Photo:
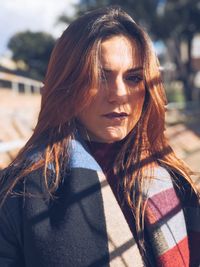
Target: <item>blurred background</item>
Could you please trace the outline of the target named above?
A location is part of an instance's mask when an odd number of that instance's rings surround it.
[[[68,24],[81,14],[89,10],[108,5],[117,4],[127,11],[151,36],[155,50],[160,60],[162,74],[168,100],[166,119],[166,133],[172,146],[180,158],[186,161],[194,171],[200,171],[200,0],[98,0],[14,0],[0,0],[0,102],[0,169],[7,165],[29,138],[36,122],[40,106],[40,91],[47,67],[50,54],[56,41]]]

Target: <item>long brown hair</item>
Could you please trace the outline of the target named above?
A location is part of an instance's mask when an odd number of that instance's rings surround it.
[[[67,147],[76,130],[76,116],[92,99],[96,91],[90,88],[98,88],[99,76],[99,57],[100,45],[102,41],[114,35],[125,35],[136,40],[140,48],[143,64],[144,79],[146,90],[145,101],[142,114],[140,119],[127,139],[117,156],[114,166],[115,173],[121,177],[123,190],[125,199],[132,210],[135,217],[136,230],[138,234],[144,230],[143,219],[144,206],[142,192],[144,181],[144,170],[146,173],[146,165],[151,166],[151,163],[156,163],[163,166],[173,172],[181,175],[192,187],[197,192],[195,186],[190,178],[190,170],[175,155],[168,143],[164,135],[165,127],[165,113],[166,99],[159,69],[159,65],[150,40],[145,31],[135,23],[133,19],[119,7],[106,7],[92,11],[80,17],[72,23],[68,27],[57,42],[51,56],[42,91],[41,109],[39,114],[38,121],[33,134],[25,146],[20,152],[16,158],[7,169],[19,169],[14,179],[10,180],[7,184],[1,191],[0,200],[2,201],[22,178],[34,170],[39,168],[43,168],[44,178],[48,191],[51,195],[58,187],[62,177],[62,173],[66,168],[68,161],[68,154]],[[48,181],[53,178],[48,175],[47,168],[49,163],[54,164],[55,174],[53,182]],[[27,161],[27,155],[33,154],[39,150],[42,150],[41,156],[33,161]],[[133,189],[137,187],[137,191]]]

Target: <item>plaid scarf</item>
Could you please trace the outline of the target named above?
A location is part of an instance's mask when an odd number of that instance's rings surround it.
[[[184,197],[180,196],[177,188],[175,188],[170,175],[167,170],[162,167],[156,167],[154,170],[153,176],[150,182],[146,184],[143,192],[147,200],[147,203],[145,213],[145,230],[148,234],[148,242],[154,255],[152,257],[153,260],[158,267],[195,267],[200,266],[200,211],[198,203],[190,188],[185,189]],[[84,153],[80,153],[75,156],[78,161],[77,166],[86,159],[83,160]],[[90,169],[92,165],[90,161],[84,168]],[[114,147],[109,145],[106,149],[115,149]],[[115,197],[110,189],[109,196]],[[97,163],[91,155],[90,156],[93,162]],[[108,150],[106,156],[109,156]],[[130,266],[138,266],[134,264]],[[147,255],[152,256],[147,253]]]
[[[143,193],[147,201],[145,213],[145,238],[147,257],[148,257],[147,261],[152,266],[178,267],[189,266],[199,266],[200,260],[199,254],[200,240],[200,227],[198,223],[200,218],[198,202],[189,185],[186,185],[183,178],[179,177],[180,188],[179,188],[173,184],[170,174],[163,167],[154,168],[153,176],[150,181],[147,176],[146,182],[147,180]],[[120,177],[116,177],[112,171],[114,159],[116,155],[119,151],[122,143],[121,141],[114,144],[108,144],[93,142],[87,142],[88,145],[92,154],[105,172],[110,185],[116,197],[133,234],[135,236],[134,219],[129,207],[122,202],[120,204],[120,199],[118,195],[117,187]],[[181,187],[183,194],[179,193]]]
[[[181,195],[177,188],[173,184],[170,176],[168,172],[162,168],[159,168],[154,170],[154,179],[152,179],[151,183],[146,192],[147,202],[145,215],[146,227],[155,256],[157,266],[168,267],[196,267],[200,266],[200,211],[198,202],[190,187],[184,188],[185,190]]]

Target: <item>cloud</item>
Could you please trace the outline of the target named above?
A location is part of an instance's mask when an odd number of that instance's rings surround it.
[[[74,10],[72,4],[78,2],[78,0],[30,0],[0,0],[1,11],[0,22],[0,34],[1,38],[0,49],[0,55],[5,51],[9,38],[15,33],[20,31],[24,31],[28,29],[34,31],[45,31],[50,33],[56,37],[60,35],[63,30],[63,25],[57,25],[56,21],[59,15],[63,13],[72,14]]]

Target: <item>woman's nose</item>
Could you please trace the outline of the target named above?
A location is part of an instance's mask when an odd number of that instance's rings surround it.
[[[108,86],[107,91],[108,89],[108,101],[111,102],[117,102],[121,104],[126,102],[128,97],[127,86],[125,82],[121,77],[109,82]]]

